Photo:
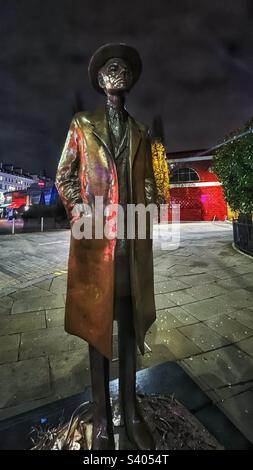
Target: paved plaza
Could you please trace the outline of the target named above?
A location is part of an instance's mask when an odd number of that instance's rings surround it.
[[[249,440],[253,441],[253,260],[232,248],[232,226],[227,222],[181,224],[181,241],[177,250],[163,250],[156,239],[154,243],[155,285],[157,320],[148,333],[146,339],[146,352],[143,357],[138,354],[138,369],[144,368],[168,361],[177,361],[244,434]],[[52,232],[0,236],[1,259],[0,263],[0,420],[79,392],[90,382],[87,344],[80,339],[65,333],[63,327],[66,292],[67,262],[70,231]],[[111,366],[111,378],[117,377],[117,337],[115,324],[114,349],[114,359]]]

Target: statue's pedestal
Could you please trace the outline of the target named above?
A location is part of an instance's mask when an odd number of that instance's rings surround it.
[[[218,442],[198,420],[180,403],[173,396],[151,395],[139,395],[138,400],[142,414],[149,427],[155,442],[157,450],[222,450],[223,448]],[[50,428],[43,433],[39,432],[37,434],[35,450],[90,450],[92,445],[92,404],[87,404],[82,407],[75,410],[70,421],[56,428]],[[124,425],[121,423],[121,419],[118,400],[113,400],[112,405],[114,430],[115,450],[139,450],[133,447],[126,434]]]
[[[220,448],[241,450],[252,449],[253,446],[229,420],[222,412],[193,381],[177,363],[168,362],[154,367],[137,372],[137,389],[141,396],[143,409],[149,425],[153,426],[157,441],[161,440],[157,448],[170,450],[182,448],[186,445],[197,449],[204,448]],[[58,426],[62,418],[66,424],[70,419],[73,412],[79,405],[91,399],[91,390],[89,386],[83,393],[61,400],[0,422],[0,449],[29,449],[32,445],[30,432],[32,428],[42,428],[42,430]],[[115,436],[119,443],[120,448],[130,448],[129,444],[124,436],[124,429],[118,424],[115,429]],[[112,401],[117,404],[118,392],[118,380],[113,380],[110,385]]]
[[[224,449],[218,442],[199,421],[199,420],[172,396],[152,395],[144,395],[139,397],[142,413],[151,431],[157,446],[157,450],[220,450]],[[119,448],[123,450],[131,450],[132,448],[125,434],[123,426],[118,428],[119,436]]]

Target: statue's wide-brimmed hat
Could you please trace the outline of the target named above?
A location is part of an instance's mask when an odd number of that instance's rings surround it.
[[[110,43],[102,46],[95,52],[91,58],[88,69],[89,78],[93,86],[98,92],[103,93],[103,89],[99,86],[98,79],[98,72],[101,67],[110,59],[115,58],[120,58],[125,60],[130,66],[132,70],[133,77],[133,81],[132,86],[137,82],[140,76],[142,69],[142,64],[140,56],[136,49],[132,47],[122,43]]]

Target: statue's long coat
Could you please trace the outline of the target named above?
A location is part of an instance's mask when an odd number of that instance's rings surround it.
[[[115,239],[75,239],[72,229],[70,246],[65,321],[65,330],[84,339],[108,358],[112,358],[112,339],[114,284],[114,265]],[[110,145],[105,109],[92,113],[79,113],[73,118],[57,171],[56,184],[61,198],[65,206],[72,226],[74,221],[72,208],[78,203],[86,203],[93,208],[95,196],[103,196],[104,205],[118,203],[118,185],[116,168]],[[144,340],[146,332],[155,319],[155,307],[154,303],[152,242],[147,224],[147,239],[138,239],[136,234],[135,239],[130,240],[130,256],[131,288],[133,303],[135,332],[139,349],[144,353]],[[130,144],[128,166],[130,193],[130,203],[147,205],[154,201],[154,178],[152,166],[151,147],[148,129],[128,116]]]

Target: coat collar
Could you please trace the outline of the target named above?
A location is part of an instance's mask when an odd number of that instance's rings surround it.
[[[113,153],[111,143],[106,115],[105,109],[102,108],[93,113],[88,119],[89,124],[91,125],[93,134],[98,138],[110,154],[113,157]],[[134,119],[128,114],[129,135],[130,141],[130,159],[132,164],[140,143],[141,137],[141,131],[138,125]]]

